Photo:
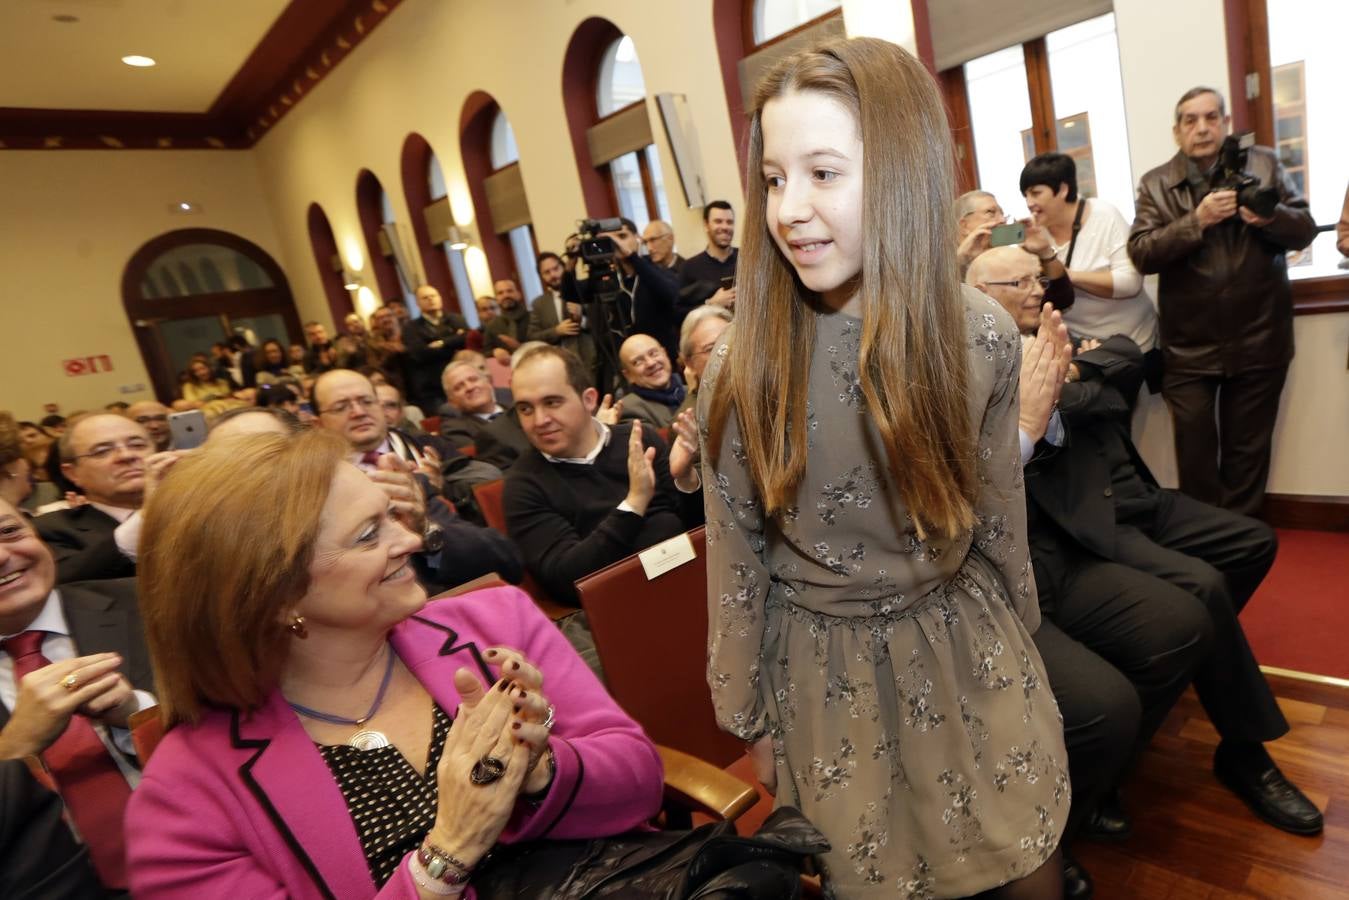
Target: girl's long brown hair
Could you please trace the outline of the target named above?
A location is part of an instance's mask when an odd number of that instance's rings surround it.
[[[859,376],[868,411],[879,432],[893,479],[920,535],[956,536],[972,526],[976,480],[974,427],[967,404],[968,372],[963,300],[955,258],[955,224],[952,217],[953,153],[944,109],[931,76],[915,58],[894,44],[874,38],[833,41],[784,59],[758,82],[751,116],[746,220],[737,273],[737,309],[733,342],[711,406],[709,440],[714,462],[731,409],[736,413],[749,471],[768,515],[790,506],[806,469],[808,377],[815,335],[813,294],[800,283],[789,261],[777,249],[766,214],[767,187],[762,170],[762,109],[768,101],[794,91],[819,91],[852,111],[864,146],[863,257],[860,279],[862,322]]]

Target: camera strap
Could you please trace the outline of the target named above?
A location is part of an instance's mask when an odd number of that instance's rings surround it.
[[[1081,228],[1081,224],[1086,202],[1085,198],[1079,200],[1074,220],[1072,226],[1072,234],[1067,256],[1063,263],[1065,270],[1070,267],[1078,237]]]

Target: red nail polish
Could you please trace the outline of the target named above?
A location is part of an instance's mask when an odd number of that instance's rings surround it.
[[[517,704],[513,706],[516,713],[520,712],[522,707],[518,704]]]
[[[520,670],[520,663],[517,661],[513,661],[511,664],[511,670]]]
[[[527,694],[525,690],[521,689],[519,695],[521,699],[526,698]]]
[[[514,730],[518,730],[522,727],[521,726],[522,723],[518,722],[514,722],[512,726]]]

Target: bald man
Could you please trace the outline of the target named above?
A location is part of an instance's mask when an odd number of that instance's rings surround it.
[[[664,267],[677,275],[681,274],[685,259],[675,251],[675,236],[671,226],[658,218],[648,223],[641,236],[642,243],[646,248],[648,257],[655,265]]]
[[[634,334],[625,340],[618,351],[623,375],[629,386],[622,395],[622,415],[624,419],[635,419],[654,429],[669,428],[688,394],[683,379],[675,373],[668,354],[662,344],[647,334]]]
[[[993,194],[979,189],[962,194],[955,202],[955,213],[957,220],[957,260],[963,275],[975,258],[989,250],[992,229],[1007,222],[1007,217]],[[1055,254],[1052,239],[1045,227],[1036,225],[1030,218],[1019,221],[1025,229],[1025,239],[1020,243],[1012,246],[1035,256],[1041,267],[1041,274],[1048,277],[1044,298],[1058,310],[1065,311],[1072,307],[1075,296],[1074,290],[1066,270]]]

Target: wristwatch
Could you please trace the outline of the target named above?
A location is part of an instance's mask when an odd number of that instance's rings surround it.
[[[432,524],[427,527],[423,535],[423,552],[430,554],[438,553],[445,548],[445,535],[443,530],[438,525]]]

